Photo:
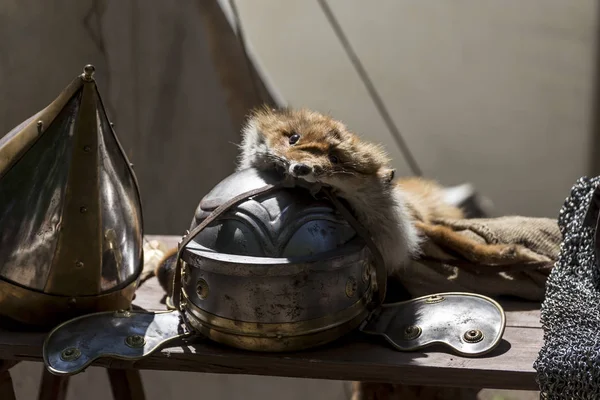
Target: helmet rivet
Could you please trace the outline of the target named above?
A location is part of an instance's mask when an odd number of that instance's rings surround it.
[[[484,336],[482,332],[480,330],[476,329],[472,329],[465,332],[463,336],[464,340],[469,343],[477,343],[483,340]]]
[[[405,328],[403,332],[403,339],[406,340],[411,340],[415,339],[421,335],[422,331],[422,330],[419,326],[415,325],[410,325]]]
[[[182,266],[181,272],[183,283],[187,285],[189,284],[191,279],[191,275],[188,267],[186,263],[185,265]]]
[[[84,67],[83,79],[87,81],[91,81],[95,72],[95,68],[93,65],[89,64]]]
[[[353,277],[349,277],[346,284],[345,290],[347,297],[353,297],[355,294],[357,290],[357,283],[355,278]]]
[[[80,350],[74,347],[70,347],[62,351],[60,357],[63,361],[73,361],[78,359],[81,355],[81,354]]]
[[[197,281],[196,288],[196,292],[199,298],[203,300],[207,298],[209,293],[209,287],[207,283],[204,279],[200,279]]]
[[[367,263],[365,263],[363,267],[363,271],[362,278],[364,283],[368,283],[370,279],[371,275],[371,269],[369,264]]]
[[[433,304],[441,302],[445,300],[445,297],[438,295],[431,295],[433,296],[429,296],[425,301],[425,303],[429,304]]]
[[[131,312],[129,310],[121,309],[122,310],[117,310],[115,313],[115,317],[122,318],[127,318],[131,316]]]
[[[127,346],[134,348],[140,348],[144,346],[146,341],[144,337],[140,335],[134,334],[136,335],[131,335],[126,338],[125,342]]]

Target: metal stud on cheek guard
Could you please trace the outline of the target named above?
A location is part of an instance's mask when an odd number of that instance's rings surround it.
[[[504,313],[499,305],[486,297],[469,294],[448,293],[382,306],[385,294],[387,274],[379,253],[368,235],[340,200],[331,195],[327,188],[312,192],[300,182],[287,180],[276,174],[249,169],[234,174],[224,180],[202,199],[191,226],[179,245],[173,288],[173,312],[164,314],[179,318],[185,323],[184,333],[198,334],[220,343],[244,350],[268,352],[284,352],[304,350],[329,343],[354,330],[361,329],[366,333],[385,335],[397,350],[413,350],[439,342],[458,354],[469,355],[485,354],[499,344],[505,324]],[[129,327],[139,319],[150,319],[147,313],[131,312],[131,319],[117,326],[110,315],[90,315],[62,325],[50,333],[43,351],[48,369],[54,373],[71,374],[81,371],[83,361],[99,357],[130,357],[133,348],[122,339],[132,335],[143,335],[136,342],[166,343],[173,332],[160,328],[160,323],[148,323],[142,332]],[[99,330],[120,338],[109,346],[92,345],[91,341]],[[81,349],[82,357],[71,363],[60,360],[61,352],[69,348]],[[139,349],[137,357],[148,355]],[[412,341],[407,346],[402,340]]]

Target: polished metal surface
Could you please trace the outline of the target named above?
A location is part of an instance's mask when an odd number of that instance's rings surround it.
[[[57,327],[48,334],[43,346],[43,356],[46,367],[50,372],[56,375],[73,375],[81,372],[94,361],[103,357],[114,357],[126,360],[137,360],[149,355],[171,341],[192,336],[190,332],[186,331],[178,312],[117,311],[88,314],[69,321]]]
[[[109,122],[93,76],[93,67],[87,65],[84,73],[73,80],[50,105],[19,125],[0,140],[0,281],[19,288],[0,294],[0,313],[21,321],[35,323],[19,315],[30,307],[44,308],[44,304],[30,303],[22,291],[27,290],[58,298],[47,299],[54,309],[49,311],[60,314],[61,304],[66,305],[70,313],[86,303],[85,312],[92,303],[83,297],[104,295],[121,290],[132,295],[131,286],[135,284],[142,268],[142,225],[141,202],[134,173]],[[123,296],[111,296],[119,299],[118,304],[123,307]],[[24,310],[18,311],[18,305],[20,300]]]
[[[439,293],[434,295],[426,296],[399,303],[386,304],[374,312],[366,323],[359,330],[369,334],[382,336],[397,349],[403,351],[412,351],[436,344],[441,344],[447,346],[457,353],[464,356],[479,356],[490,352],[500,344],[506,324],[504,311],[498,303],[487,297],[469,293]]]
[[[53,262],[60,232],[60,225],[68,176],[69,160],[73,145],[70,137],[74,128],[74,122],[79,106],[80,92],[66,104],[54,121],[50,129],[43,134],[13,167],[3,173],[0,179],[0,232],[0,277],[29,288],[44,291]]]

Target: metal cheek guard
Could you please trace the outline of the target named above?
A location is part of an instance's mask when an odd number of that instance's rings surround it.
[[[461,356],[476,356],[483,355],[491,351],[500,343],[505,327],[505,315],[501,306],[496,302],[484,296],[467,293],[442,293],[393,304],[385,304],[375,311],[371,318],[363,323],[360,329],[364,333],[383,336],[395,349],[402,351],[412,351],[436,344],[446,345]]]
[[[500,344],[505,328],[505,315],[501,305],[486,296],[468,293],[441,293],[392,304],[385,304],[373,311],[358,329],[367,334],[383,336],[398,351],[413,351],[439,344],[462,356],[479,356],[490,352]],[[48,370],[55,375],[73,375],[81,372],[99,358],[108,357],[134,361],[146,357],[174,340],[185,338],[195,339],[202,336],[189,328],[179,310],[167,312],[130,311],[96,313],[76,318],[57,327],[48,335],[43,348],[44,361]]]
[[[115,312],[103,312],[90,314],[73,319],[56,327],[47,337],[43,346],[43,358],[48,371],[56,375],[73,375],[81,372],[98,358],[109,357],[126,360],[138,360],[152,353],[169,342],[193,336],[192,332],[186,330],[180,315],[176,312],[153,312],[120,310]]]

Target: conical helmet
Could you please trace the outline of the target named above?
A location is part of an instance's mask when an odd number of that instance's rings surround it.
[[[16,127],[0,140],[0,315],[24,323],[36,325],[50,325],[87,312],[128,308],[131,303],[142,267],[142,224],[141,201],[135,175],[108,119],[93,75],[94,67],[88,64],[82,74],[74,79],[51,104]]]

